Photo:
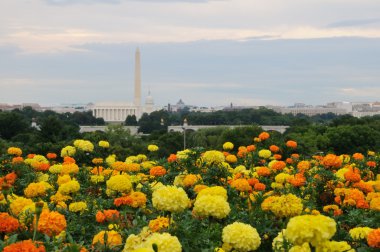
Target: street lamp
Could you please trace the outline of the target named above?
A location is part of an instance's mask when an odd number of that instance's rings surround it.
[[[183,146],[184,146],[183,148],[185,151],[186,147],[186,128],[188,125],[187,119],[185,118],[183,122],[183,126],[182,127],[184,135]]]

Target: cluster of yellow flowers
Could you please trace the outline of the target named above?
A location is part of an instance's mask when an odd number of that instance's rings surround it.
[[[78,139],[79,140],[75,140],[74,143],[73,143],[76,148],[83,151],[88,152],[92,152],[94,150],[94,146],[90,141],[86,140]]]
[[[123,174],[121,175],[117,175],[113,176],[106,182],[107,186],[107,189],[118,192],[122,193],[126,193],[130,192],[132,188],[132,184],[128,175]]]
[[[137,236],[132,234],[127,239],[123,252],[144,251],[154,252],[151,245],[155,244],[157,247],[157,251],[162,252],[182,252],[182,247],[177,237],[172,235],[168,233],[154,233],[149,235],[146,237],[141,237],[142,235]]]
[[[226,217],[227,217],[231,210],[228,202],[224,197],[216,195],[202,195],[197,197],[195,202],[194,205],[193,212],[196,216],[205,217],[210,217],[208,216],[214,217],[218,219],[222,219]]]
[[[223,145],[223,149],[226,150],[232,150],[234,148],[234,144],[230,142],[225,142]]]
[[[261,206],[264,211],[266,211],[270,210],[275,215],[278,217],[290,217],[300,215],[303,209],[303,207],[302,200],[296,196],[292,194],[285,194],[287,195],[275,196],[271,196],[265,199]]]
[[[82,201],[80,202],[74,202],[69,205],[69,211],[74,212],[81,212],[81,213],[87,210],[87,203]]]
[[[153,145],[148,145],[147,149],[149,150],[147,151],[154,152],[158,151],[158,149],[159,149],[157,145],[155,145],[151,144]]]
[[[36,197],[43,196],[45,195],[47,190],[52,189],[52,186],[48,183],[43,181],[41,182],[35,183],[31,183],[24,189],[24,193],[27,198],[32,198]]]
[[[249,225],[244,223],[239,222],[235,222],[231,224],[224,227],[222,232],[223,248],[226,251],[230,251],[234,250],[244,252],[255,250],[259,247],[261,243],[261,239],[256,229]]]
[[[266,159],[270,157],[271,157],[272,154],[270,150],[264,149],[263,149],[259,151],[259,154],[258,152],[259,157]]]
[[[206,151],[203,155],[203,161],[207,163],[208,164],[220,164],[225,161],[225,157],[223,153],[219,151],[213,150],[209,151]]]
[[[22,150],[20,148],[14,147],[9,147],[7,151],[8,154],[17,156],[21,156],[22,154]]]
[[[65,195],[69,195],[69,194],[78,192],[80,189],[80,185],[78,181],[76,180],[71,180],[67,182],[60,185],[58,189],[58,192]]]
[[[106,243],[108,247],[112,249],[113,248],[122,244],[122,239],[121,235],[117,232],[113,230],[111,231],[101,231],[97,234],[94,236],[92,244],[94,245],[98,244],[102,244],[102,245]],[[105,237],[107,237],[106,240],[105,242]]]
[[[159,210],[165,211],[176,212],[181,212],[190,206],[190,201],[186,193],[183,189],[184,188],[179,188],[175,186],[161,186],[161,187],[153,191],[152,198],[153,207],[154,207]]]
[[[107,141],[102,140],[98,142],[98,146],[104,148],[109,148],[110,146],[109,142]]]
[[[62,147],[61,153],[61,157],[65,157],[69,156],[70,157],[74,156],[76,152],[76,148],[72,146],[67,146],[63,148]]]

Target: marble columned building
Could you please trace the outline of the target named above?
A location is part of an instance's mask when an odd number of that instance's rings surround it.
[[[140,52],[138,47],[135,54],[135,70],[134,97],[134,103],[120,102],[119,103],[113,102],[102,102],[94,104],[91,108],[93,115],[97,118],[103,118],[107,122],[124,122],[128,115],[135,115],[138,120],[143,113],[150,113],[156,110],[154,106],[154,102],[153,98],[150,94],[150,91],[146,98],[144,106],[142,106],[141,101],[141,71]]]

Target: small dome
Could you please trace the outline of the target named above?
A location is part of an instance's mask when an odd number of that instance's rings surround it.
[[[153,105],[154,104],[154,100],[150,93],[150,90],[148,94],[148,95],[145,100],[145,104],[149,105]]]

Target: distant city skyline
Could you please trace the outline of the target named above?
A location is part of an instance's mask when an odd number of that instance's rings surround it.
[[[115,101],[133,102],[134,89],[134,52],[138,46],[141,51],[142,89],[142,101],[150,90],[156,104],[161,106],[176,103],[181,97],[185,103],[203,106],[242,105],[272,105],[289,106],[297,102],[314,105],[324,104],[335,101],[366,102],[380,101],[380,2],[368,0],[332,0],[328,1],[310,0],[269,1],[249,0],[36,0],[16,1],[4,0],[0,2],[0,103],[12,103],[34,102],[44,105]]]

